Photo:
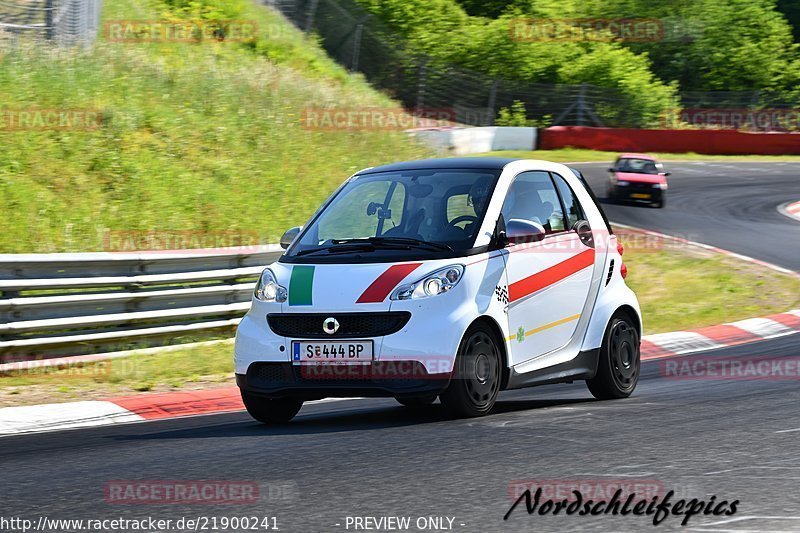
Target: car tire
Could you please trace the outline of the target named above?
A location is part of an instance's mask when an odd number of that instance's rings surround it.
[[[634,390],[639,379],[641,362],[639,334],[635,326],[626,314],[616,314],[611,319],[604,335],[603,341],[599,354],[597,371],[595,377],[586,381],[589,390],[594,397],[601,400],[616,399],[628,397]]]
[[[413,409],[417,409],[424,408],[429,406],[436,400],[437,396],[435,395],[422,396],[408,397],[396,397],[395,399],[402,405],[409,408]]]
[[[663,208],[666,204],[666,195],[662,195],[661,199],[657,202],[654,202],[652,205],[657,208]]]
[[[291,398],[265,398],[252,395],[242,391],[242,399],[248,413],[257,421],[267,424],[285,424],[292,420],[302,407],[304,401]]]
[[[483,324],[477,324],[468,329],[462,340],[456,357],[454,375],[446,390],[440,394],[440,399],[446,411],[453,417],[476,417],[488,414],[494,406],[500,387],[502,376],[502,361],[499,343],[493,331]]]

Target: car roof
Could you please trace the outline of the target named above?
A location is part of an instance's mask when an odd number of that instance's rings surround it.
[[[647,160],[656,161],[655,157],[646,154],[632,153],[619,154],[618,159],[626,158],[643,159]]]
[[[519,160],[519,158],[485,157],[457,157],[453,158],[441,158],[402,162],[379,166],[366,169],[357,174],[368,174],[380,172],[438,169],[470,169],[501,170],[510,163]]]

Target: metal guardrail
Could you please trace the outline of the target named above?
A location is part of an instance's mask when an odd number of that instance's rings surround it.
[[[160,253],[0,254],[0,362],[24,361],[181,343],[230,333],[248,308],[255,280],[265,266],[274,261],[283,253],[278,245],[254,247]]]

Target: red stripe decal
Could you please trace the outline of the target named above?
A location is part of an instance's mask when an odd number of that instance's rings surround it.
[[[522,279],[509,285],[509,301],[512,302],[552,285],[581,270],[594,264],[594,250],[590,249],[580,253],[564,261],[530,276]]]
[[[363,293],[356,302],[358,303],[377,303],[381,302],[387,297],[394,287],[408,275],[420,266],[423,263],[407,263],[409,264],[394,265],[389,268],[378,277],[372,283]]]

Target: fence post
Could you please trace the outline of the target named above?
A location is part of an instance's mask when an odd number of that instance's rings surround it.
[[[310,33],[313,28],[314,20],[316,13],[318,8],[319,0],[312,0],[307,15],[305,29],[305,33]]]
[[[360,50],[363,31],[363,23],[359,23],[356,27],[354,38],[353,50],[351,64],[351,72],[357,72],[359,64]]]
[[[45,18],[46,38],[49,40],[53,40],[55,34],[54,21],[55,20],[54,13],[54,0],[45,0]]]
[[[498,85],[498,81],[494,80],[490,88],[488,104],[487,106],[488,112],[488,125],[492,127],[495,123],[495,119],[496,115],[495,111],[496,101],[496,94]]]
[[[427,59],[420,65],[419,72],[418,90],[417,101],[417,109],[421,109],[424,107],[425,99],[426,80],[427,74],[428,61]]]
[[[577,111],[577,122],[578,126],[583,126],[584,124],[585,93],[585,83],[581,83],[578,96]]]

